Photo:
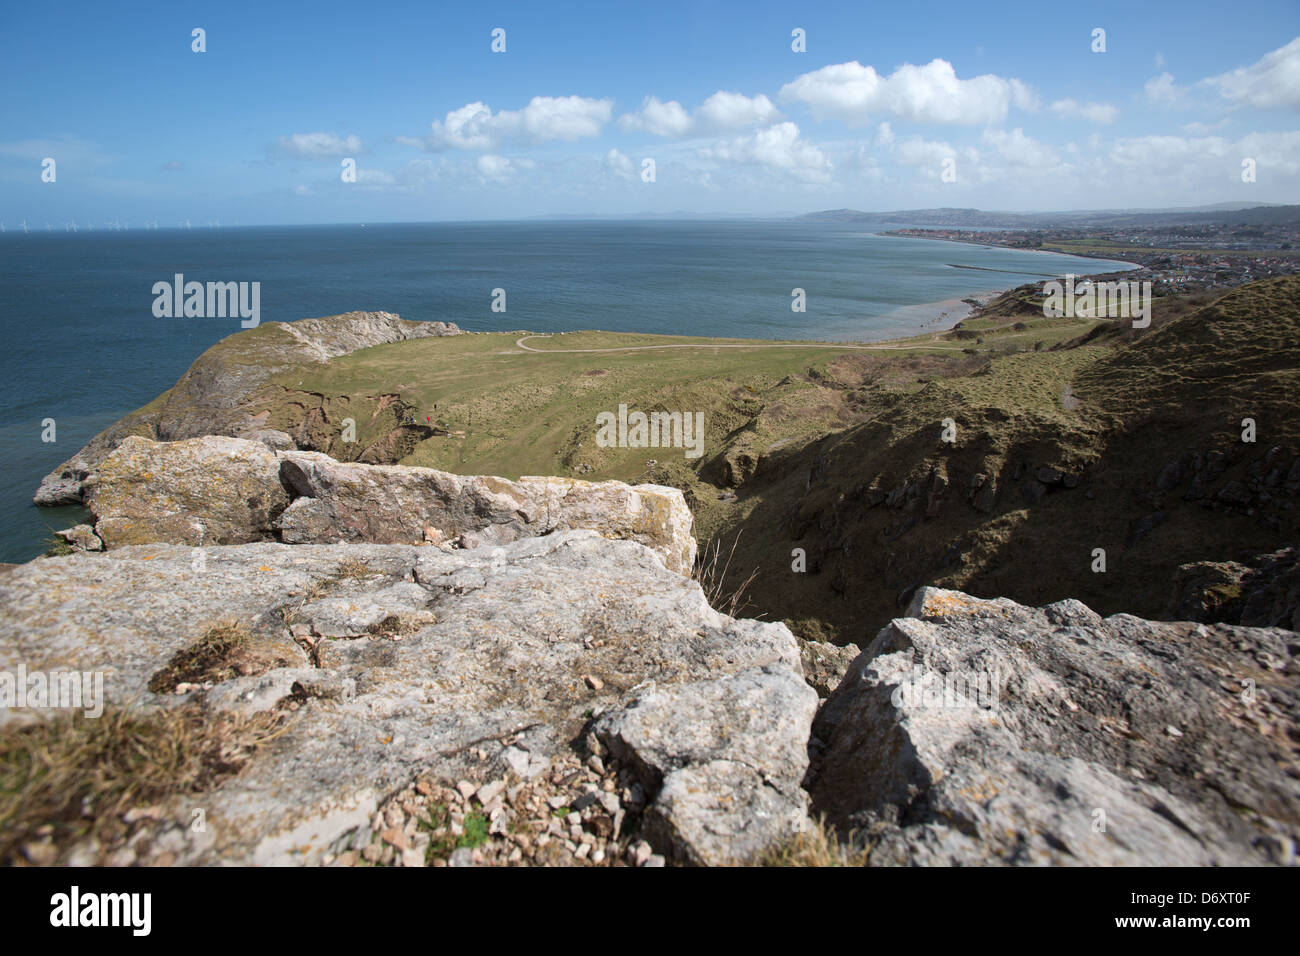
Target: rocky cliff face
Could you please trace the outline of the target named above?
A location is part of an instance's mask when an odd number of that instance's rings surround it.
[[[1231,623],[1251,626],[1278,627],[1300,631],[1300,553],[1292,546],[1268,554],[1255,556],[1249,563],[1233,561],[1191,563],[1178,568],[1169,616],[1176,620]]]
[[[462,334],[454,323],[406,321],[386,312],[358,312],[286,323],[270,322],[222,340],[202,354],[173,388],[148,405],[117,422],[43,480],[33,499],[37,505],[57,505],[81,502],[85,477],[125,438],[132,435],[168,441],[207,435],[243,436],[293,446],[287,435],[262,435],[265,416],[260,414],[264,392],[273,376],[295,367],[324,361],[368,347],[416,338]]]

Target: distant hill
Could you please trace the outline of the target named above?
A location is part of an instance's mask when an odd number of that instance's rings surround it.
[[[869,222],[943,228],[994,228],[1025,229],[1063,227],[1073,228],[1131,226],[1136,227],[1207,224],[1232,225],[1258,225],[1300,222],[1300,205],[1227,203],[1177,209],[1150,209],[1042,212],[1020,213],[962,208],[945,208],[872,212],[844,209],[820,211],[796,217],[800,221],[833,222]]]

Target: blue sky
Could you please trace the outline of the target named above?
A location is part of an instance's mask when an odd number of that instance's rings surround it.
[[[9,4],[0,17],[0,220],[40,228],[109,220],[241,224],[493,219],[563,214],[714,213],[770,215],[840,207],[879,210],[947,205],[1016,210],[1170,206],[1225,201],[1300,202],[1300,5],[1295,2],[955,3],[695,3],[245,3]],[[505,53],[491,51],[493,28],[505,29]],[[206,52],[191,51],[195,27],[206,31]],[[1094,28],[1105,29],[1106,52],[1092,52]],[[55,159],[55,182],[41,181],[45,158]],[[791,50],[796,27],[806,32],[806,52]],[[356,163],[357,182],[343,182],[341,163]],[[1255,182],[1242,182],[1242,160],[1254,160]],[[646,159],[654,160],[654,180],[643,181]]]

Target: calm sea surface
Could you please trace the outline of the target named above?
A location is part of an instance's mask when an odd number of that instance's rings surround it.
[[[910,334],[939,311],[918,306],[1011,286],[1054,274],[1098,272],[1097,260],[876,235],[869,225],[775,221],[595,221],[248,228],[0,235],[0,477],[0,561],[25,561],[44,550],[51,528],[67,527],[78,513],[75,509],[35,509],[30,499],[42,476],[77,451],[94,434],[171,386],[205,348],[239,330],[238,319],[155,319],[151,286],[182,272],[187,280],[261,282],[261,321],[285,321],[357,310],[390,311],[408,319],[454,321],[466,329],[558,331],[581,329],[736,337],[874,340]],[[506,289],[508,312],[490,312],[492,289]],[[807,313],[791,313],[791,289],[806,291]],[[41,442],[43,419],[57,424],[57,442]]]

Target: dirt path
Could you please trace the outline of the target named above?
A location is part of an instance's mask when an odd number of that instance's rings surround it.
[[[802,343],[780,344],[761,343],[747,344],[732,343],[707,345],[694,343],[581,349],[544,349],[534,348],[523,344],[526,339],[551,337],[543,334],[531,334],[522,337],[515,342],[516,346],[523,351],[542,354],[551,353],[592,353],[691,348],[702,349],[814,348],[841,350],[907,350],[920,349],[961,350],[963,346],[929,345],[842,345],[830,343]],[[932,338],[938,340],[938,332]]]

